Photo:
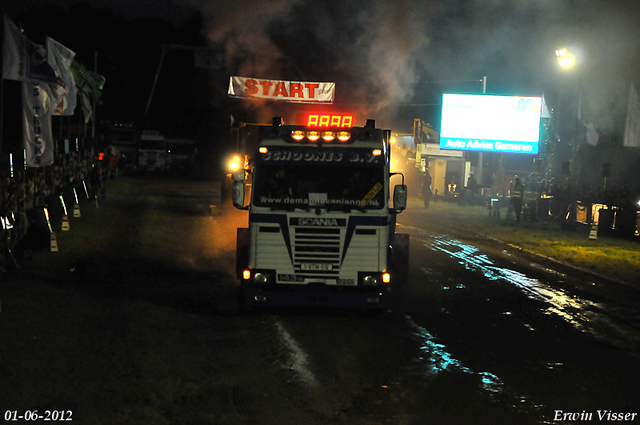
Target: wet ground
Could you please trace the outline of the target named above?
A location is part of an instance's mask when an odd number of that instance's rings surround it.
[[[590,412],[597,422],[597,411],[637,412],[640,406],[637,396],[639,388],[637,367],[639,342],[638,294],[624,286],[598,280],[569,268],[524,256],[519,251],[473,235],[459,235],[434,220],[426,226],[415,226],[415,222],[424,222],[425,212],[414,211],[403,217],[401,229],[411,234],[412,261],[411,278],[408,287],[412,297],[405,299],[405,311],[427,340],[435,341],[444,354],[440,357],[453,359],[444,370],[459,371],[477,378],[476,396],[488,391],[502,412],[520,412],[534,423],[553,422],[559,413],[584,413],[583,419],[588,419]],[[565,423],[579,423],[574,415],[571,420],[555,421]]]
[[[70,273],[76,281],[52,280],[90,297],[135,304],[136,309],[175,311],[190,318],[167,334],[188,347],[199,347],[211,365],[201,370],[202,392],[193,391],[156,413],[168,423],[209,424],[493,424],[601,423],[613,412],[629,414],[627,423],[639,423],[640,403],[640,370],[637,366],[640,340],[639,296],[634,290],[531,257],[480,236],[460,234],[442,218],[429,216],[421,209],[400,214],[397,231],[411,234],[409,280],[403,290],[403,312],[398,318],[374,318],[347,311],[277,311],[241,313],[236,305],[237,283],[234,276],[235,227],[246,225],[246,213],[220,205],[220,187],[182,180],[147,179],[135,180],[100,254],[88,262],[75,264]],[[166,246],[159,244],[154,228],[173,221],[179,223]],[[191,357],[201,362],[196,348]]]

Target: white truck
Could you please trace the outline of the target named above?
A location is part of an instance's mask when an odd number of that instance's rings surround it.
[[[273,126],[262,127],[256,152],[249,152],[250,161],[246,168],[231,174],[234,182],[232,197],[235,208],[249,210],[248,227],[237,230],[237,273],[241,283],[243,306],[350,308],[381,311],[398,310],[401,284],[406,278],[408,266],[409,235],[395,233],[396,216],[407,206],[407,189],[401,174],[402,183],[394,187],[393,203],[390,198],[389,142],[390,131],[375,128],[375,120],[367,120],[365,127],[335,128],[313,128],[284,124],[282,118],[273,118]]]
[[[166,140],[163,135],[157,131],[151,130],[146,130],[141,133],[138,143],[138,169],[141,171],[163,171],[166,169],[168,160],[168,152]]]

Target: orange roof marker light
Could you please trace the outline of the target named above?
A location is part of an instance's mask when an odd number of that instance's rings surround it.
[[[307,134],[307,139],[310,141],[314,142],[320,139],[320,132],[316,131],[308,131]]]
[[[339,141],[344,142],[348,141],[351,137],[351,133],[347,131],[341,131],[337,133],[337,137]]]
[[[336,136],[335,137],[335,132],[331,131],[323,131],[322,134],[322,139],[327,142],[330,142],[334,140]]]
[[[304,139],[305,135],[304,131],[300,130],[293,130],[291,134],[292,139],[297,140],[295,141],[300,141]]]

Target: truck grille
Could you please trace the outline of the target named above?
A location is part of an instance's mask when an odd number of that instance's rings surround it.
[[[332,277],[337,277],[339,273],[341,252],[341,228],[311,227],[297,227],[294,232],[293,249],[293,254],[295,273],[307,277],[327,278]]]

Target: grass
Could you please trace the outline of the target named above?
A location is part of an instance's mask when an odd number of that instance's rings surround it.
[[[580,225],[576,231],[561,230],[560,222],[547,220],[535,223],[523,222],[518,225],[505,219],[507,208],[501,208],[501,218],[489,217],[487,206],[462,206],[448,202],[432,202],[427,214],[467,232],[482,234],[550,258],[640,287],[640,238],[630,240],[608,236],[598,236],[596,240],[589,239],[590,226]],[[418,210],[423,208],[421,199],[410,199],[409,208]]]

